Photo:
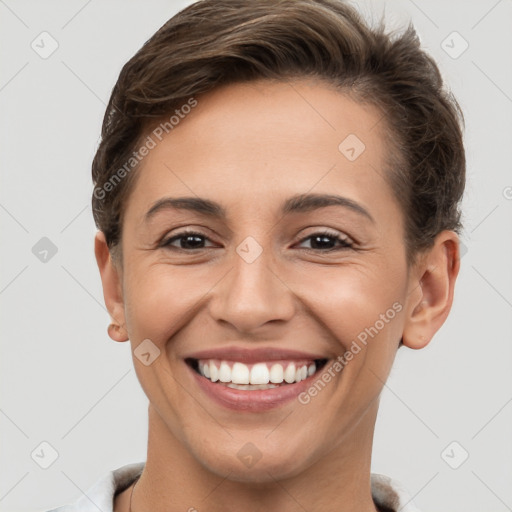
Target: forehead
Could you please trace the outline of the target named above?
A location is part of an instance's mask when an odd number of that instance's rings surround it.
[[[392,193],[385,177],[386,144],[381,131],[384,125],[380,111],[374,106],[361,104],[319,81],[302,81],[274,83],[262,81],[227,85],[195,98],[198,104],[192,109],[185,109],[174,120],[172,129],[160,130],[158,137],[153,130],[149,135],[156,142],[137,172],[141,173],[132,192],[133,200],[140,208],[147,208],[164,195],[179,195],[208,197],[224,205],[251,208],[253,212],[267,209],[274,200],[280,203],[291,195],[309,193],[339,193],[363,204],[393,203]]]

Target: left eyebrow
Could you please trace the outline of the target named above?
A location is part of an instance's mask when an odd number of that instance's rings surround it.
[[[351,210],[367,218],[372,222],[375,223],[374,219],[371,215],[363,206],[349,198],[337,195],[327,194],[299,194],[293,196],[286,200],[282,206],[281,211],[282,215],[287,215],[293,213],[301,213],[331,206],[340,206]],[[211,218],[223,220],[227,219],[227,213],[224,207],[218,203],[205,198],[193,197],[165,197],[155,202],[147,212],[144,217],[144,221],[148,222],[157,212],[168,209],[189,210]]]
[[[218,219],[225,219],[227,216],[225,209],[219,204],[213,201],[203,198],[193,197],[178,197],[180,198],[165,197],[155,202],[147,212],[144,217],[144,221],[147,222],[159,211],[170,209],[174,209],[194,211],[205,216]]]

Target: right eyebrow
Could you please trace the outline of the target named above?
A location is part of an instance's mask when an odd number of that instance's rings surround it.
[[[283,206],[282,211],[284,215],[295,212],[305,212],[321,208],[332,206],[340,206],[351,210],[365,217],[375,224],[375,221],[369,212],[360,204],[349,198],[332,194],[302,194],[293,196],[286,201]]]

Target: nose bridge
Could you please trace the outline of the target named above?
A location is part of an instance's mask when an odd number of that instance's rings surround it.
[[[253,330],[271,320],[288,320],[293,313],[293,301],[291,291],[277,275],[279,271],[269,242],[264,248],[255,238],[249,236],[238,245],[233,252],[230,263],[232,267],[226,278],[220,284],[211,304],[211,314],[218,320],[223,320],[232,324],[240,330],[248,331]]]

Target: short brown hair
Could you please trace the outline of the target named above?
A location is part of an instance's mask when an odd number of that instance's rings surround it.
[[[389,140],[386,176],[403,211],[406,229],[405,236],[408,263],[412,262],[418,252],[431,246],[436,235],[444,229],[461,231],[459,204],[465,187],[465,156],[462,138],[463,114],[453,95],[444,89],[441,74],[433,59],[420,48],[420,42],[411,22],[401,34],[386,34],[383,19],[376,28],[369,27],[354,8],[341,0],[201,0],[185,8],[164,24],[123,67],[111,95],[103,121],[101,142],[92,163],[92,175],[95,188],[92,199],[93,214],[98,229],[104,232],[111,252],[120,242],[123,211],[137,172],[125,172],[122,179],[112,182],[115,173],[123,167],[156,121],[189,101],[191,97],[231,83],[263,79],[283,81],[296,78],[319,78],[361,103],[373,104],[381,110],[386,129],[382,131]]]

